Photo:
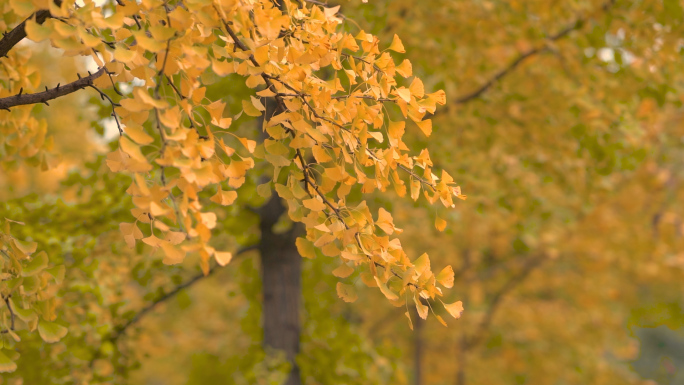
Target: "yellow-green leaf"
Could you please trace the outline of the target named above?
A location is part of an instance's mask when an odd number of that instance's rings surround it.
[[[21,275],[25,277],[34,275],[39,273],[47,267],[48,263],[48,258],[47,254],[43,251],[42,251],[32,256],[30,261],[25,265],[23,267]]]
[[[359,298],[354,287],[350,285],[344,284],[338,281],[336,288],[339,297],[346,302],[354,302]]]
[[[53,322],[48,322],[41,320],[38,325],[38,331],[40,336],[45,342],[49,343],[53,343],[57,342],[65,336],[69,330],[65,327]]]
[[[14,372],[17,368],[17,364],[8,357],[1,350],[0,352],[0,373],[9,373]]]

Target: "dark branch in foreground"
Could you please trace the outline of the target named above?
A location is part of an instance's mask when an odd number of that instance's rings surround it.
[[[498,72],[491,78],[477,89],[470,93],[457,98],[453,103],[458,104],[464,104],[477,98],[494,85],[499,80],[514,70],[527,59],[531,57],[549,50],[547,46],[539,46],[541,47],[534,48],[522,54],[515,59],[507,66]],[[553,42],[558,40],[568,35],[573,31],[580,29],[589,18],[579,17],[578,19],[555,34],[548,37],[547,40]],[[605,12],[614,5],[616,0],[610,0],[601,7],[601,10]]]
[[[25,29],[26,22],[34,17],[36,22],[39,24],[43,24],[51,15],[50,10],[40,10],[25,20],[10,31],[4,34],[3,38],[0,41],[0,57],[5,57],[12,48],[27,36]],[[54,2],[57,6],[61,6],[62,0],[54,0]]]
[[[74,92],[87,87],[93,86],[93,82],[107,71],[103,66],[100,70],[86,77],[81,78],[71,83],[62,86],[58,85],[57,87],[50,89],[46,89],[46,91],[32,94],[22,94],[22,92],[16,95],[3,98],[0,98],[0,109],[8,110],[12,107],[24,105],[43,103],[47,104],[47,102],[57,98]]]

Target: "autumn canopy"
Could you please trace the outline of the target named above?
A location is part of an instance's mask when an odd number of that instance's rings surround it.
[[[391,340],[413,352],[414,383],[511,383],[510,378],[545,378],[528,383],[554,384],[547,375],[575,365],[585,369],[563,377],[569,383],[599,383],[623,369],[623,359],[635,358],[624,325],[646,323],[639,310],[650,297],[655,307],[681,300],[666,288],[681,276],[681,232],[678,171],[680,112],[682,6],[675,1],[568,1],[558,5],[527,1],[323,2],[311,0],[0,0],[0,158],[0,253],[0,369],[11,383],[128,383],[131,374],[142,383],[156,376],[149,357],[169,353],[150,340],[163,329],[145,322],[177,299],[184,313],[199,316],[184,327],[191,337],[205,321],[221,330],[189,338],[206,338],[209,355],[180,367],[190,383],[215,383],[211,373],[238,383],[406,383],[404,356],[384,345]],[[591,341],[568,349],[588,352],[531,367],[529,363],[549,354],[543,346],[577,338]],[[425,360],[447,342],[454,358]],[[637,289],[639,285],[664,294],[660,303]],[[213,287],[191,298],[187,292],[204,282]],[[605,358],[604,351],[632,351],[615,354],[620,364]],[[485,342],[496,358],[476,353]],[[626,291],[623,282],[640,282]],[[220,348],[221,341],[241,348]],[[508,314],[497,325],[496,313]],[[623,379],[639,381],[630,371]],[[573,325],[558,333],[563,321]]]

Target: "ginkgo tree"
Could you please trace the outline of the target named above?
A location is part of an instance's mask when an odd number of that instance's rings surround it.
[[[435,171],[428,149],[410,149],[403,140],[406,130],[416,130],[430,137],[433,122],[428,117],[447,101],[444,91],[428,93],[407,59],[397,63],[390,52],[404,53],[403,43],[396,34],[389,44],[362,30],[351,33],[341,27],[345,19],[337,7],[328,7],[315,1],[232,0],[77,2],[54,0],[13,0],[2,3],[3,15],[0,26],[7,31],[0,42],[2,68],[0,97],[1,163],[7,170],[24,163],[46,170],[57,166],[60,160],[45,120],[35,115],[35,109],[73,92],[94,92],[111,107],[111,125],[119,132],[116,147],[105,158],[109,170],[131,178],[126,192],[133,200],[129,220],[118,224],[126,243],[133,248],[141,242],[162,254],[164,264],[179,264],[189,255],[198,255],[202,272],[209,275],[212,258],[220,266],[228,264],[236,251],[214,237],[218,221],[238,201],[246,182],[259,181],[255,191],[267,202],[256,210],[272,215],[270,221],[262,218],[261,233],[268,234],[280,221],[281,212],[306,229],[300,237],[295,225],[287,239],[301,256],[310,258],[319,253],[339,260],[335,275],[343,279],[358,271],[364,284],[378,288],[390,302],[399,307],[410,301],[422,319],[455,280],[451,266],[433,274],[428,255],[409,257],[394,234],[401,232],[387,209],[372,211],[361,195],[393,189],[397,195],[453,208],[456,200],[466,198],[447,171]],[[11,236],[12,221],[6,221],[0,245],[3,252],[2,315],[3,332],[18,340],[16,330],[37,330],[47,343],[63,338],[67,329],[55,323],[53,283],[59,283],[65,271],[61,266],[49,267],[47,254],[35,252],[41,245],[23,242]],[[29,65],[33,50],[23,40],[47,41],[73,59],[85,58],[98,66],[95,72],[76,76],[69,84],[41,85],[41,68]],[[241,82],[254,91],[240,102],[243,109],[234,116],[225,111],[230,90],[210,88],[224,79]],[[353,286],[339,281],[336,292],[344,301],[353,302],[358,296]],[[258,118],[258,129],[247,135],[236,127],[243,116]],[[6,342],[1,370],[13,371],[12,344]],[[452,317],[459,318],[463,309],[461,301],[443,306]],[[261,251],[278,259],[279,245],[262,243]],[[436,226],[442,231],[447,222],[438,220]]]

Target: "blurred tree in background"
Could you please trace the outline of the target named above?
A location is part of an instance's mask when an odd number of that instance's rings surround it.
[[[19,343],[8,333],[1,334],[8,359],[0,363],[1,370],[16,362],[16,372],[2,374],[3,383],[278,384],[282,383],[325,384],[636,384],[648,379],[674,385],[681,377],[681,357],[683,240],[681,105],[684,8],[678,0],[458,1],[328,1],[326,16],[343,20],[338,29],[359,38],[360,31],[377,36],[384,49],[399,35],[403,48],[392,53],[397,66],[407,58],[427,91],[445,89],[447,105],[436,110],[430,130],[408,123],[402,139],[410,149],[429,148],[434,169],[447,169],[470,198],[453,209],[364,189],[372,213],[384,207],[404,231],[398,237],[411,260],[427,251],[434,266],[454,265],[454,288],[444,292],[444,303],[463,301],[464,315],[444,328],[435,316],[423,321],[414,306],[391,306],[382,292],[364,288],[370,268],[349,273],[323,249],[309,249],[301,263],[301,303],[286,304],[287,312],[266,301],[264,275],[265,256],[296,251],[291,233],[302,235],[263,185],[278,164],[264,162],[245,180],[233,205],[216,208],[217,222],[212,234],[222,247],[234,250],[230,265],[197,268],[199,257],[192,253],[181,263],[168,267],[147,243],[125,244],[118,223],[131,221],[130,175],[111,173],[106,154],[119,148],[118,129],[111,116],[113,106],[93,90],[82,90],[43,104],[0,112],[0,125],[20,110],[44,122],[54,141],[42,161],[50,171],[43,171],[14,158],[10,141],[4,140],[0,216],[25,223],[11,223],[12,236],[35,243],[49,256],[50,266],[65,266],[63,280],[44,289],[55,297],[56,324],[69,330],[57,343],[44,343],[41,333],[18,331]],[[0,100],[18,94],[17,76],[30,84],[31,93],[73,81],[94,64],[73,59],[44,43],[35,44],[23,39],[2,62]],[[256,94],[239,75],[220,73],[222,67],[209,66],[200,78],[208,99],[226,103],[224,116],[233,117],[230,131],[255,140],[265,120],[244,118],[256,107],[242,104]],[[264,340],[266,306],[300,320],[296,352]],[[49,7],[41,1],[4,1],[0,29],[10,31],[24,18],[21,13]],[[278,107],[273,95],[261,94],[267,122]],[[354,305],[338,297],[338,283],[358,294]],[[120,103],[107,76],[100,77],[102,92]],[[384,113],[394,121],[403,114],[389,102]],[[153,112],[142,127],[153,136],[156,123]],[[336,71],[329,67],[317,73],[323,80],[334,79]],[[350,190],[349,201],[361,201],[361,185]],[[100,36],[130,43],[131,37],[106,33]],[[136,83],[126,78],[128,88],[119,86],[127,98]],[[218,54],[213,51],[185,52],[186,57]],[[175,95],[170,82],[164,82],[160,91]],[[0,130],[3,139],[11,137],[7,123]],[[388,135],[379,147],[395,146]],[[104,9],[126,9],[111,1]],[[203,111],[196,120],[212,120]],[[412,83],[399,78],[397,88]],[[411,316],[413,330],[407,325],[406,312]]]

